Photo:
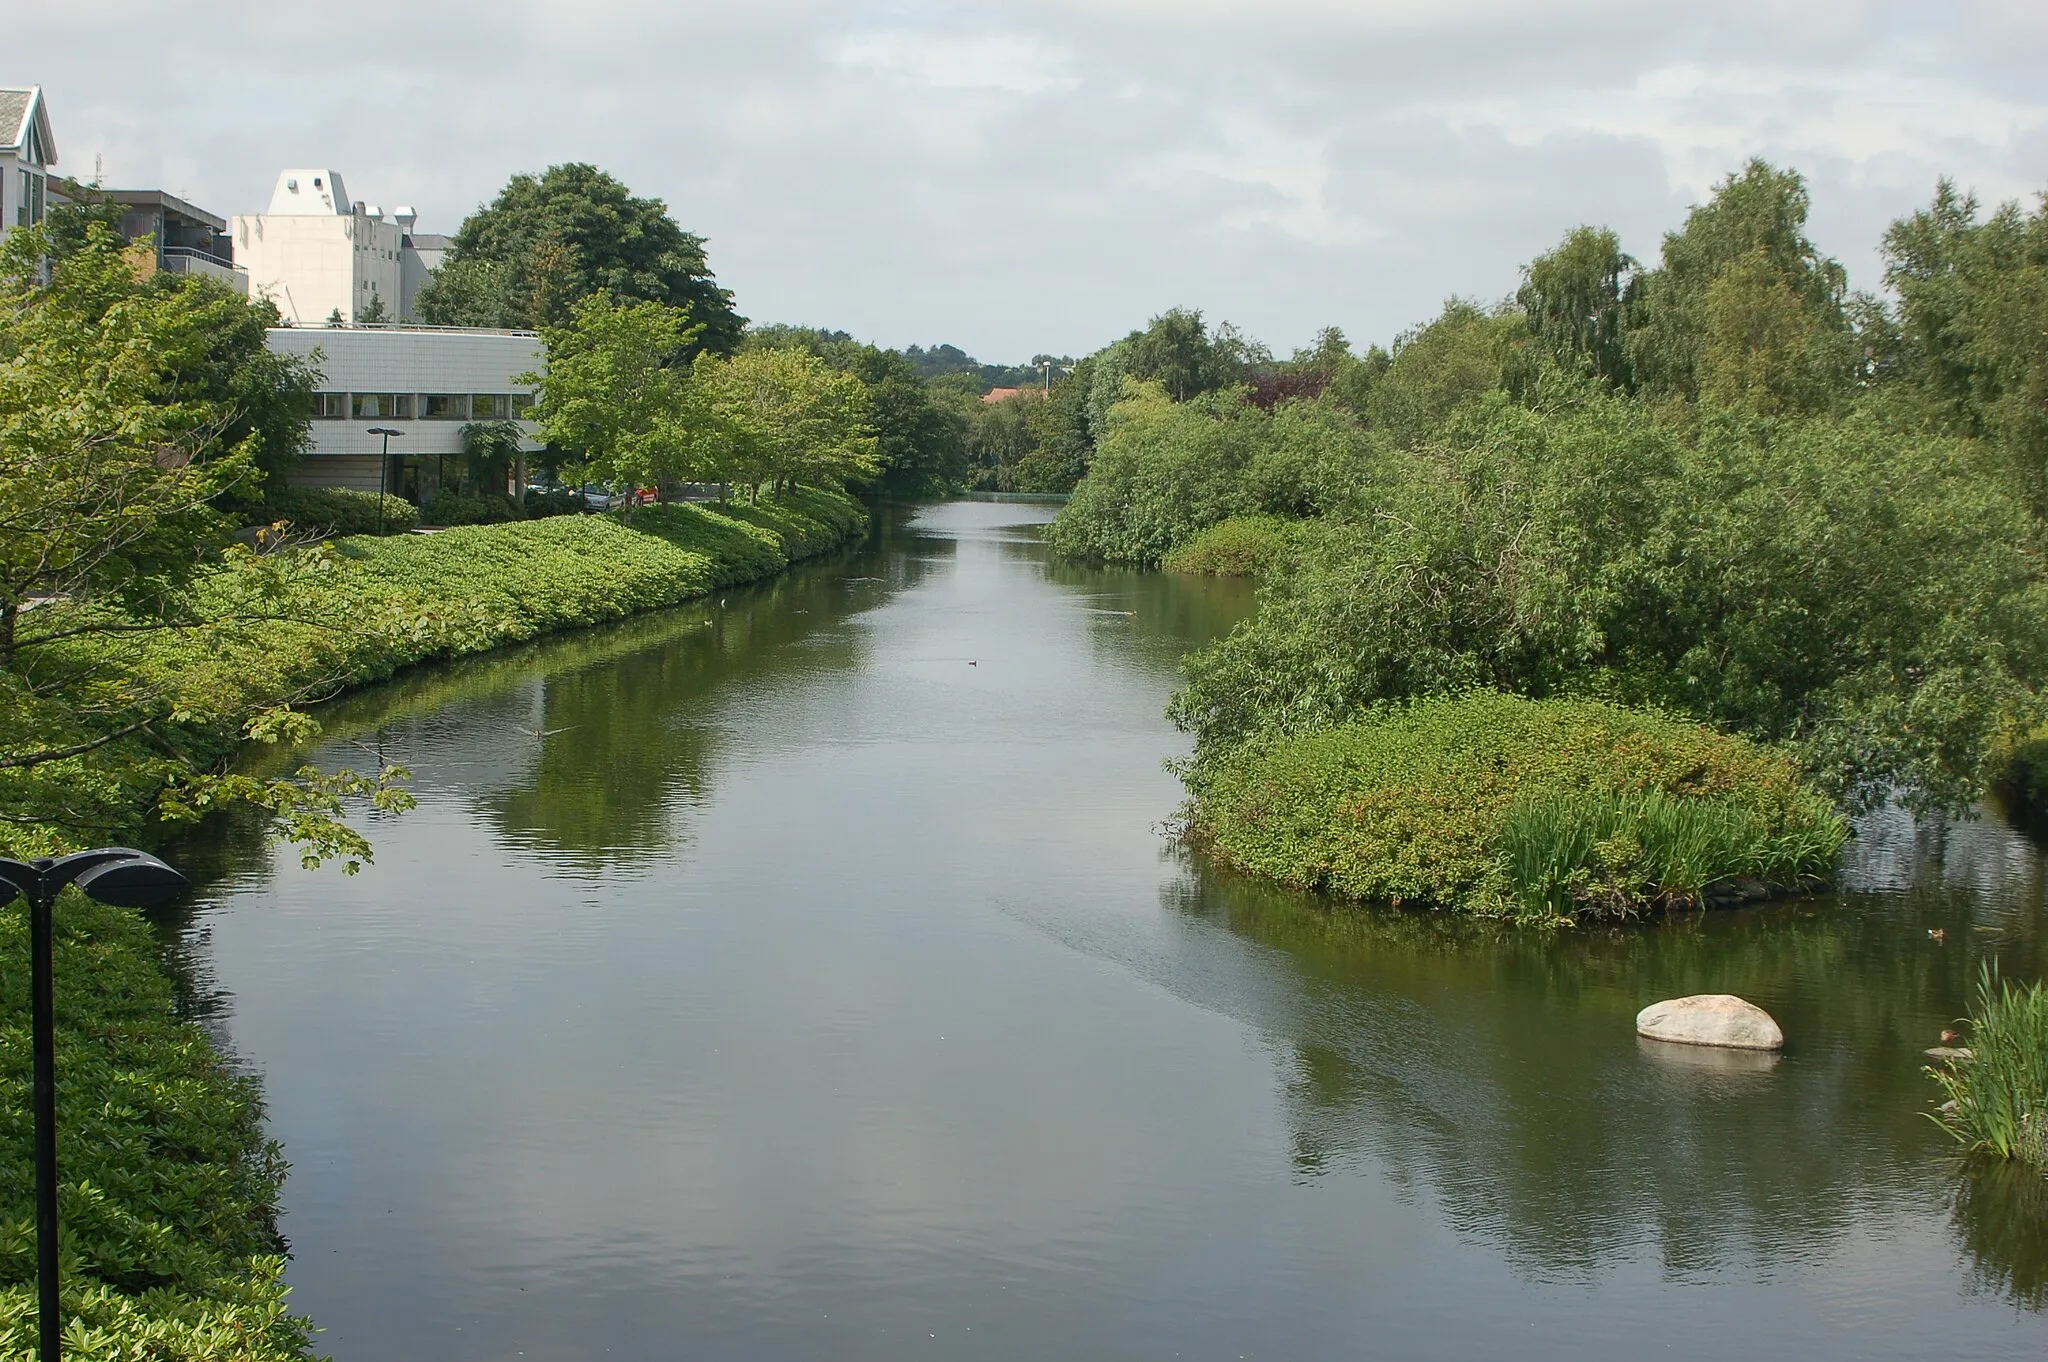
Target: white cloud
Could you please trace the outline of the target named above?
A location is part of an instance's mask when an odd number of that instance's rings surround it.
[[[936,35],[901,29],[852,35],[841,41],[833,57],[837,65],[849,71],[879,74],[944,90],[999,90],[1028,95],[1072,88],[1080,82],[1073,73],[1070,55],[1025,35],[998,33],[964,36]]]
[[[1993,201],[2048,186],[2048,19],[2022,0],[1962,0],[1935,10],[1901,0],[1724,0],[1715,6],[1623,0],[1358,3],[1354,0],[1050,0],[1025,8],[950,1],[450,0],[429,11],[397,0],[360,0],[351,31],[404,33],[403,41],[338,42],[324,5],[218,0],[202,22],[162,26],[139,0],[78,0],[16,14],[4,80],[46,84],[67,171],[88,174],[99,151],[111,182],[167,187],[225,214],[260,204],[280,164],[332,163],[366,199],[418,204],[429,227],[449,229],[515,172],[575,158],[600,163],[709,238],[712,263],[750,317],[836,325],[889,344],[956,342],[990,358],[1089,350],[1175,303],[1233,318],[1283,352],[1333,321],[1357,339],[1386,339],[1454,293],[1496,298],[1513,288],[1517,267],[1580,221],[1609,223],[1643,256],[1715,180],[1755,153],[1806,172],[1813,190],[1815,237],[1868,287],[1877,278],[1870,251],[1888,221],[1920,204],[1944,172]]]

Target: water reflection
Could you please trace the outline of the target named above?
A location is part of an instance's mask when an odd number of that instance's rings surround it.
[[[180,854],[219,869],[179,934],[197,997],[267,1079],[275,1130],[296,1165],[287,1193],[296,1289],[338,1358],[901,1357],[1353,1356],[1633,1357],[1693,1337],[1754,1355],[2008,1355],[2040,1342],[2040,1250],[2019,1192],[1997,1179],[1959,1182],[1919,1053],[1965,1004],[1979,961],[1995,951],[2015,974],[2041,966],[2039,860],[1992,824],[1873,823],[1841,897],[1630,929],[1548,934],[1420,915],[1351,912],[1216,872],[1151,832],[1181,798],[1161,760],[1186,748],[1160,714],[1186,650],[1222,633],[1248,607],[1248,584],[1048,563],[1029,507],[951,506],[883,520],[864,553],[659,617],[415,675],[326,710],[332,763],[364,744],[416,767],[422,808],[377,830],[379,861],[354,880],[299,875],[230,824]],[[1639,1044],[1632,1015],[1658,996],[1739,991],[1778,1015],[1792,1041],[1782,1057],[1723,1057]]]

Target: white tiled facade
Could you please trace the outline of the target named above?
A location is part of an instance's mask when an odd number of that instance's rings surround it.
[[[385,470],[385,489],[402,493],[408,491],[402,472],[420,458],[462,453],[461,429],[472,420],[511,419],[530,405],[534,385],[516,381],[519,374],[543,372],[546,358],[539,336],[526,332],[442,329],[286,327],[267,332],[271,351],[306,358],[322,372],[307,455],[293,483],[377,491],[382,438],[368,434],[371,427],[387,427],[405,432],[390,443],[395,468]],[[519,424],[531,443],[535,425],[522,419]]]

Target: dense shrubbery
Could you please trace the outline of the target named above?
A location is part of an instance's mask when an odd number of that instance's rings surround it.
[[[522,499],[522,509],[527,518],[538,519],[564,515],[583,513],[587,508],[583,497],[579,492],[563,489],[540,491],[528,488]]]
[[[80,643],[70,650],[83,662],[112,654],[136,684],[163,689],[181,718],[152,741],[116,742],[30,772],[0,772],[0,810],[31,820],[0,824],[0,848],[29,853],[82,837],[139,836],[166,778],[219,761],[235,746],[250,715],[267,705],[328,695],[337,687],[374,681],[414,663],[476,652],[676,603],[722,586],[770,575],[794,559],[825,551],[861,530],[866,516],[843,494],[800,489],[754,506],[643,508],[631,527],[607,516],[566,517],[517,524],[458,527],[430,535],[350,538],[279,564],[250,558],[205,578],[194,588],[207,615],[244,622]],[[243,596],[256,596],[257,611],[239,607]]]
[[[2000,978],[1987,966],[1980,979],[1977,1003],[1969,1022],[1969,1057],[1930,1071],[1949,1099],[1940,1116],[1941,1123],[1969,1150],[2024,1162],[2048,1172],[2048,985],[2038,982],[2021,987]]]
[[[434,526],[456,526],[505,523],[520,520],[526,516],[521,501],[508,495],[468,494],[444,492],[426,500],[420,507],[419,516],[421,523]]]
[[[272,492],[259,514],[263,521],[285,520],[297,528],[322,536],[341,536],[382,533],[395,534],[410,532],[421,522],[419,510],[399,496],[383,494],[381,528],[379,516],[379,494],[340,488],[291,488]]]
[[[1259,576],[1275,568],[1287,552],[1296,535],[1298,523],[1281,517],[1261,514],[1234,517],[1209,527],[1166,555],[1161,565],[1169,571],[1220,576]]]
[[[228,1071],[198,1027],[174,1021],[170,984],[158,966],[156,941],[141,917],[68,892],[55,910],[57,1061],[63,1087],[60,1117],[65,1316],[68,1359],[265,1362],[304,1356],[310,1329],[285,1311],[282,1250],[273,1222],[285,1163],[262,1131],[254,1081]],[[0,1357],[28,1357],[34,1346],[36,1323],[26,915],[18,902],[0,910],[0,1261]]]
[[[1847,831],[1783,755],[1682,719],[1585,700],[1533,701],[1479,692],[1426,700],[1370,718],[1295,736],[1258,739],[1216,755],[1192,772],[1192,833],[1228,863],[1287,883],[1362,900],[1550,917],[1562,911],[1595,915],[1699,901],[1712,885],[1742,877],[1788,887],[1829,870]]]

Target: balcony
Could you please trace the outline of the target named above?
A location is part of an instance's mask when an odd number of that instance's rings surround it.
[[[246,296],[248,292],[248,279],[246,270],[205,251],[187,247],[167,247],[158,250],[159,268],[165,272],[204,276],[216,279]]]

